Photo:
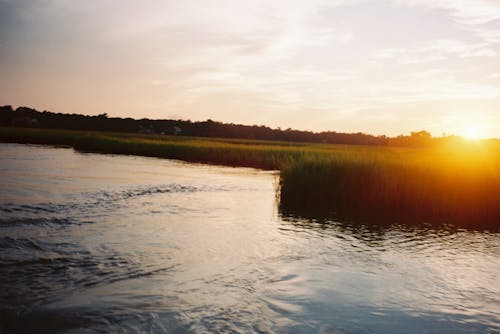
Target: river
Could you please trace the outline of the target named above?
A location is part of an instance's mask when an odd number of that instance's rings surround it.
[[[358,333],[500,333],[500,233],[436,227],[391,225],[382,227],[282,216],[278,208],[279,174],[254,169],[207,166],[152,158],[81,153],[72,149],[0,143],[0,333]]]

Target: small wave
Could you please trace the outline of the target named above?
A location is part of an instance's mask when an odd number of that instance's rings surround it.
[[[104,209],[108,210],[113,209],[118,209],[132,200],[137,198],[170,193],[191,193],[201,191],[207,191],[206,187],[196,187],[187,185],[175,184],[165,184],[167,185],[141,186],[132,188],[113,190],[104,190],[93,192],[84,193],[76,196],[72,196],[72,200],[60,202],[52,202],[28,204],[22,203],[0,203],[0,214],[10,218],[0,218],[0,227],[5,226],[10,226],[18,224],[29,225],[54,225],[58,226],[79,224],[86,223],[70,217],[78,217]]]
[[[100,191],[102,192],[87,194],[92,197],[102,200],[123,200],[132,198],[137,197],[153,195],[167,193],[179,193],[194,192],[202,190],[198,187],[182,185],[178,184],[169,184],[165,185],[151,186],[146,186],[134,188],[118,191]]]
[[[0,227],[28,226],[50,227],[54,227],[76,225],[91,224],[94,222],[88,221],[80,221],[72,219],[62,218],[46,218],[42,217],[38,218],[30,217],[12,217],[10,218],[0,218]]]
[[[4,203],[0,207],[0,212],[15,214],[18,213],[41,213],[39,212],[48,213],[52,213],[57,212],[57,209],[55,208],[53,203],[28,204],[26,204]]]
[[[65,242],[60,242],[56,243],[33,238],[20,237],[2,236],[0,239],[0,250],[2,250],[0,257],[0,262],[16,260],[21,262],[23,261],[42,258],[50,258],[69,257],[73,254],[80,256],[88,252],[81,250],[76,244]]]
[[[6,326],[13,325],[19,320],[18,316],[37,309],[41,305],[47,305],[61,298],[61,296],[84,290],[113,284],[122,281],[139,279],[146,277],[165,274],[172,270],[173,266],[165,266],[160,263],[152,265],[146,265],[140,261],[132,254],[122,253],[110,248],[88,249],[77,243],[65,242],[52,242],[38,238],[9,237],[0,237],[0,297],[1,303],[0,310],[0,333],[2,333],[2,325]]]
[[[77,285],[88,288],[110,284],[126,280],[129,280],[161,274],[173,270],[176,266],[172,266],[155,268],[140,267],[132,265],[131,263],[127,263],[124,269],[120,269],[124,264],[117,265],[115,261],[111,262],[108,262],[105,266],[109,267],[108,270],[101,269],[92,276],[83,276],[74,282]]]
[[[8,249],[28,249],[32,250],[41,251],[42,247],[38,244],[38,242],[29,238],[13,238],[8,236],[6,237],[0,237],[0,248],[4,251]]]

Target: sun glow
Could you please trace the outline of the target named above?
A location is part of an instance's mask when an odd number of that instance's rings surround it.
[[[474,124],[470,124],[465,126],[460,130],[459,135],[464,138],[466,139],[473,140],[478,140],[485,137],[486,134],[484,128]]]

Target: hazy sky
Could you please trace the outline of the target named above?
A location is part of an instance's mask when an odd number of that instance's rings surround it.
[[[42,0],[38,1],[0,0],[0,104],[24,105],[56,112],[92,114],[107,113],[112,117],[206,119],[247,124],[261,124],[276,127],[396,135],[414,130],[426,129],[437,135],[463,132],[472,125],[486,136],[500,137],[500,0],[358,0],[220,1]]]

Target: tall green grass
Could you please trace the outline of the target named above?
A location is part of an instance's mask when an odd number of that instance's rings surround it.
[[[487,153],[479,151],[461,152],[457,149],[453,150],[402,152],[398,154],[391,154],[381,151],[377,155],[370,157],[354,154],[350,156],[323,156],[295,161],[281,169],[281,182],[280,205],[284,213],[315,216],[321,215],[358,220],[393,223],[398,222],[409,222],[448,223],[474,227],[500,227],[500,161],[497,154]]]
[[[139,155],[222,165],[252,167],[280,171],[280,209],[283,214],[314,217],[325,216],[337,218],[391,223],[398,222],[410,222],[449,223],[472,227],[500,228],[500,146],[481,142],[475,143],[459,142],[446,147],[419,149],[315,144],[206,138],[161,136],[132,134],[12,128],[0,128],[0,141],[71,146],[77,150],[108,153]]]

